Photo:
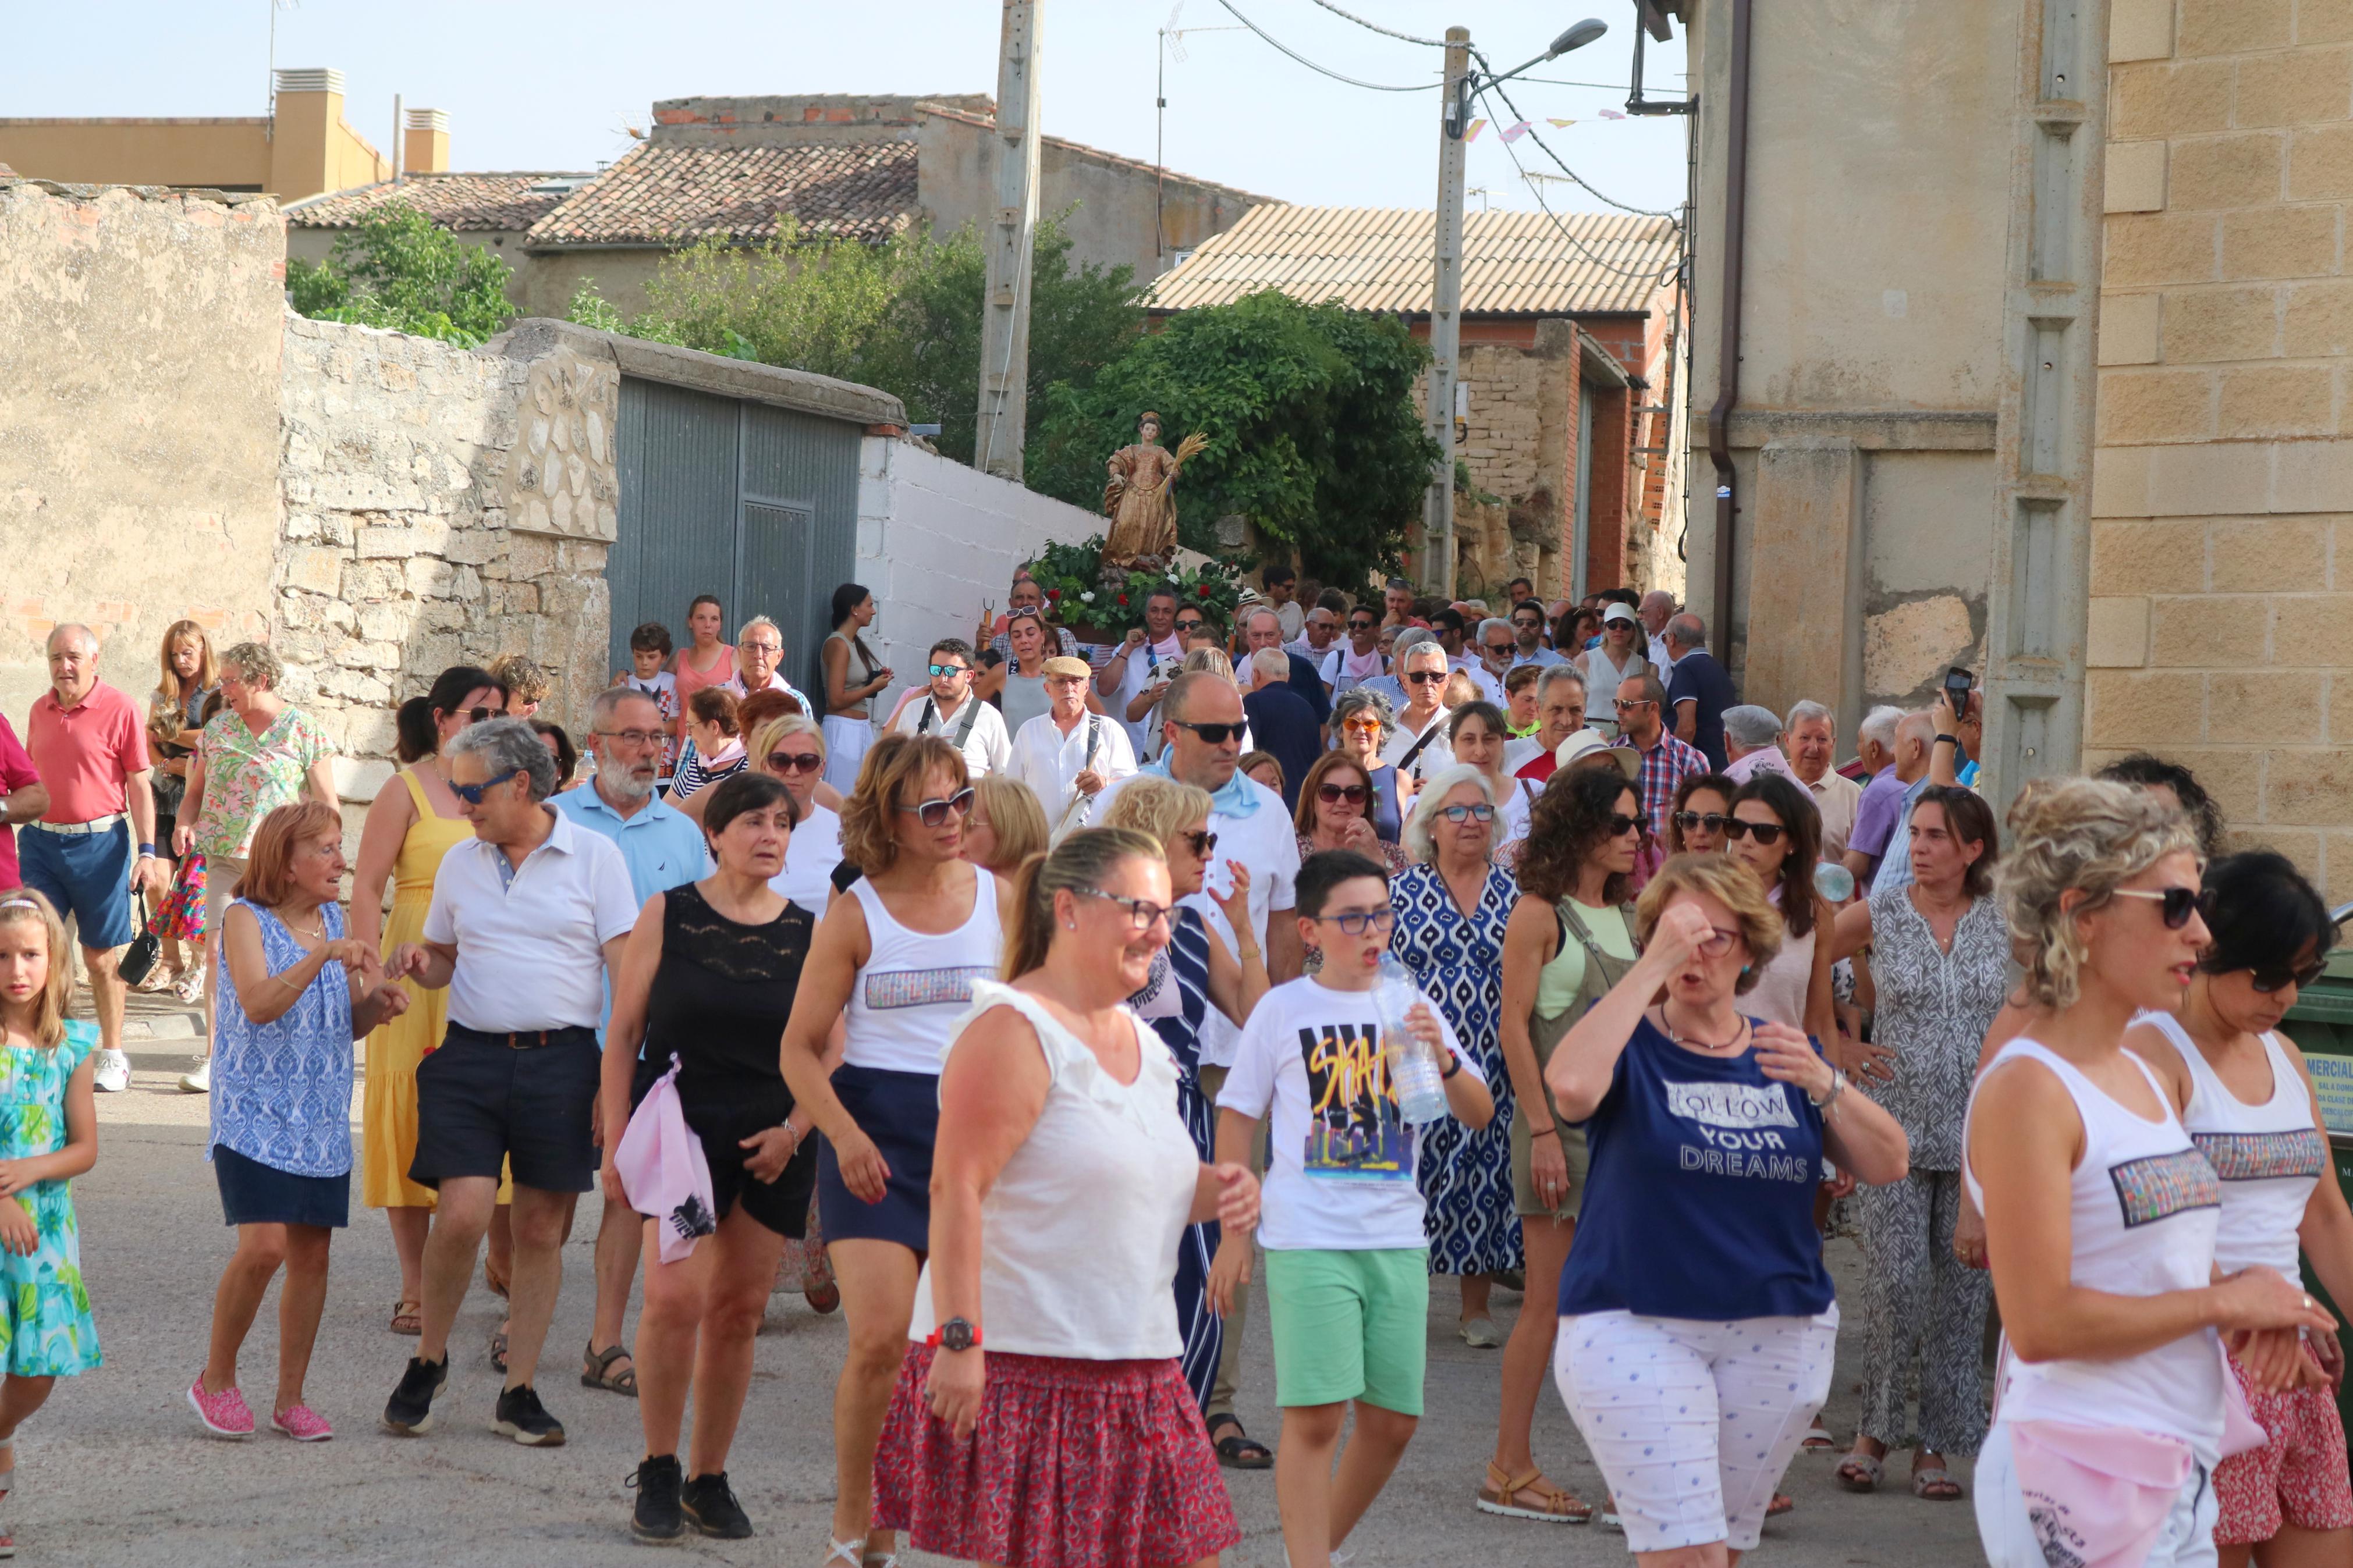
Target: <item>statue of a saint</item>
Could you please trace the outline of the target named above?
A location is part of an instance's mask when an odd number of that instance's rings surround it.
[[[1129,570],[1139,566],[1164,567],[1172,562],[1177,544],[1177,521],[1173,487],[1184,463],[1206,447],[1206,439],[1198,431],[1186,437],[1173,454],[1157,444],[1161,425],[1156,414],[1147,411],[1140,416],[1138,443],[1119,449],[1108,459],[1109,480],[1104,490],[1103,510],[1113,521],[1102,557],[1103,565]]]

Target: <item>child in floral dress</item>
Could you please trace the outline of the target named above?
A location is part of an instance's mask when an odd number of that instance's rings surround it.
[[[63,924],[47,901],[36,891],[0,891],[0,1499],[13,1489],[15,1434],[19,1424],[43,1405],[57,1379],[99,1366],[100,1350],[79,1267],[78,1228],[69,1194],[69,1179],[91,1170],[98,1152],[90,1056],[98,1039],[90,1025],[65,1021],[71,966],[56,961],[65,952]],[[13,1553],[13,1540],[0,1528],[0,1552]]]

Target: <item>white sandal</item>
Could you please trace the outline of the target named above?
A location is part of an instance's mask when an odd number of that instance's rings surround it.
[[[828,1553],[819,1567],[828,1568],[838,1560],[849,1564],[851,1568],[862,1568],[862,1542],[828,1539]]]

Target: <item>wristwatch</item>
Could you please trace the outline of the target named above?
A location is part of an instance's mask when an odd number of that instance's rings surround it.
[[[1448,1061],[1445,1067],[1441,1068],[1440,1075],[1441,1080],[1449,1080],[1459,1073],[1461,1068],[1461,1059],[1459,1053],[1450,1052]]]
[[[979,1347],[982,1342],[981,1330],[963,1317],[954,1317],[934,1330],[925,1342],[928,1346],[959,1352]]]

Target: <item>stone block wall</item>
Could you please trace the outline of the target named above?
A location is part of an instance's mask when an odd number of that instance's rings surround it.
[[[142,702],[157,683],[163,630],[183,616],[201,623],[218,644],[263,636],[278,518],[277,448],[283,258],[275,205],[263,197],[198,195],[162,189],[80,187],[0,176],[0,708],[20,732],[30,703],[47,685],[43,640],[58,622],[89,623],[101,637],[100,676]]]
[[[442,668],[515,651],[534,658],[558,683],[546,712],[576,732],[589,700],[605,685],[608,595],[601,574],[617,488],[613,459],[618,373],[556,348],[526,359],[459,349],[431,340],[290,316],[286,317],[280,476],[285,508],[272,582],[271,637],[288,668],[288,695],[319,719],[340,754],[345,797],[365,801],[388,774],[396,704],[424,690]]]
[[[2090,580],[2085,765],[2146,747],[2189,763],[2221,804],[2241,840],[2275,846],[2318,879],[2333,900],[2353,895],[2353,425],[2347,354],[2353,346],[2353,277],[2348,270],[2347,202],[2353,197],[2353,7],[2303,0],[2113,0],[2106,245]]]

